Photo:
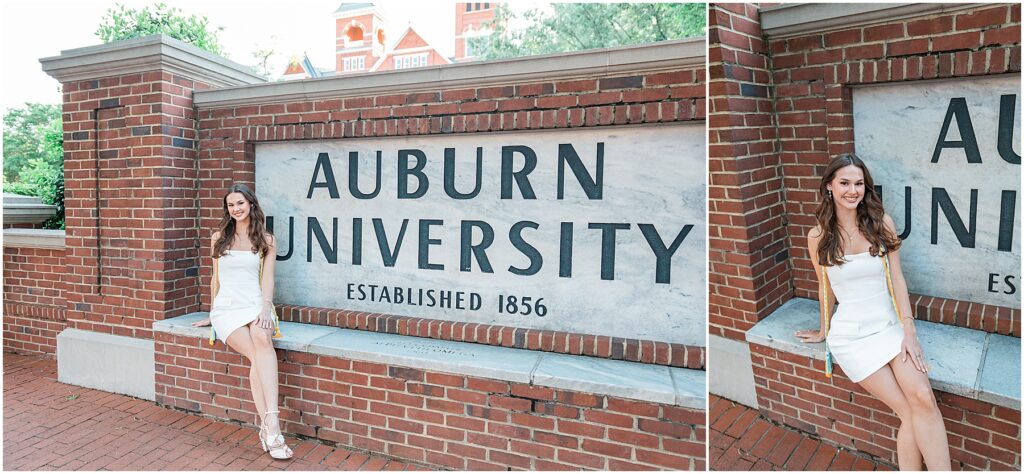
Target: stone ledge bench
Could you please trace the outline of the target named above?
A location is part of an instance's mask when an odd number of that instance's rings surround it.
[[[631,362],[379,333],[282,321],[283,338],[273,341],[285,353],[280,356],[282,415],[287,432],[396,457],[403,460],[456,469],[704,469],[706,383],[704,371]],[[252,423],[254,410],[248,388],[248,364],[218,341],[214,348],[208,344],[209,329],[190,326],[208,313],[194,313],[153,323],[156,352],[156,398],[159,403],[222,418]]]
[[[750,346],[758,403],[766,416],[838,444],[866,452],[895,463],[895,428],[899,420],[886,406],[846,378],[838,364],[832,382],[824,376],[825,343],[809,344],[800,342],[793,335],[796,330],[819,328],[819,303],[814,300],[795,297],[746,332],[746,339]],[[930,366],[929,376],[945,419],[954,464],[986,470],[1020,469],[1021,344],[1018,338],[925,321],[915,321],[918,337]]]

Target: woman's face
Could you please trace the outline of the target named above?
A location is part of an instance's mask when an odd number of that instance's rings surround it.
[[[238,222],[243,221],[249,217],[250,209],[250,204],[246,198],[241,193],[235,192],[230,194],[225,198],[227,205],[227,212]]]
[[[865,183],[863,171],[857,166],[851,164],[836,171],[831,181],[827,185],[827,189],[831,191],[835,207],[855,210],[863,199],[865,194]]]

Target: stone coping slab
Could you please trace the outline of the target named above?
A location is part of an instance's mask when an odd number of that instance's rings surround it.
[[[1019,410],[1021,397],[1020,384],[1020,339],[971,329],[924,321],[915,321],[919,341],[931,368],[928,374],[934,389]],[[817,301],[803,298],[793,298],[746,332],[746,341],[782,351],[822,360],[825,354],[824,343],[809,344],[798,341],[794,335],[797,330],[819,328],[819,305]]]
[[[161,70],[206,82],[215,86],[232,86],[244,84],[265,83],[265,79],[255,73],[251,68],[163,34],[149,36],[78,48],[63,50],[59,56],[47,57],[39,60],[44,72],[61,82],[81,81],[133,73]]]
[[[776,38],[851,28],[882,22],[892,22],[904,19],[977,7],[979,4],[953,3],[787,3],[759,9],[763,32],[767,35]]]
[[[274,340],[275,348],[454,374],[503,380],[678,406],[701,410],[706,410],[706,375],[705,371],[591,357],[552,353],[463,342],[449,341],[290,322],[281,322],[282,338]],[[208,316],[207,312],[197,312],[153,323],[153,330],[180,336],[192,336],[206,340],[209,336],[209,327],[192,327],[191,323]]]
[[[57,205],[43,204],[41,198],[10,193],[3,193],[3,220],[5,224],[19,224],[23,223],[32,224],[40,224],[56,214]]]
[[[61,250],[66,250],[65,240],[66,231],[62,229],[25,229],[12,228],[8,229],[3,229],[3,247],[26,248],[37,248]]]
[[[535,81],[550,81],[599,76],[630,75],[701,66],[705,63],[706,49],[704,36],[656,43],[488,61],[475,61],[401,70],[397,70],[228,87],[194,92],[194,103],[199,108],[223,107],[374,95],[401,94],[454,88],[495,86]]]
[[[980,379],[980,395],[978,399],[998,405],[1020,408],[1021,366],[1021,346],[1019,338],[1004,335],[992,334],[988,338],[988,346]]]

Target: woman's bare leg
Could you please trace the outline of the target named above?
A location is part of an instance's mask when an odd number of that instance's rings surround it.
[[[898,356],[888,363],[910,407],[913,424],[915,439],[929,470],[942,471],[947,471],[951,469],[948,439],[942,415],[937,405],[927,374],[917,370],[910,360],[902,361],[902,357]]]
[[[258,328],[255,321],[249,327],[250,341],[254,349],[253,365],[258,373],[262,388],[262,393],[267,407],[263,412],[278,410],[278,368],[277,357],[271,337],[273,330]],[[264,417],[269,435],[275,436],[280,433],[279,419],[277,414],[269,414]]]
[[[256,368],[254,361],[254,355],[256,350],[252,343],[252,340],[247,326],[242,326],[231,333],[227,339],[228,346],[240,353],[250,362],[250,387],[254,402],[262,424],[262,419],[267,409],[267,404],[264,395],[263,385]]]
[[[913,427],[912,410],[892,371],[889,366],[884,366],[858,384],[864,388],[872,395],[879,399],[893,410],[901,420],[901,424],[897,432],[897,460],[900,471],[919,471],[923,468],[922,455],[915,438],[915,431]]]

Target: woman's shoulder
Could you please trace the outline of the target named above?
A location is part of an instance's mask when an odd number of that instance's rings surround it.
[[[895,225],[894,221],[891,216],[887,213],[883,213],[882,220],[885,227],[889,230],[895,232]]]
[[[217,241],[220,237],[221,236],[220,231],[214,231],[211,237],[211,238],[213,241]]]
[[[264,237],[266,241],[269,246],[273,246],[276,244],[276,240],[273,234],[268,232],[264,232]]]
[[[815,225],[813,228],[809,229],[806,236],[809,242],[818,240],[822,237],[823,233],[820,225]]]

